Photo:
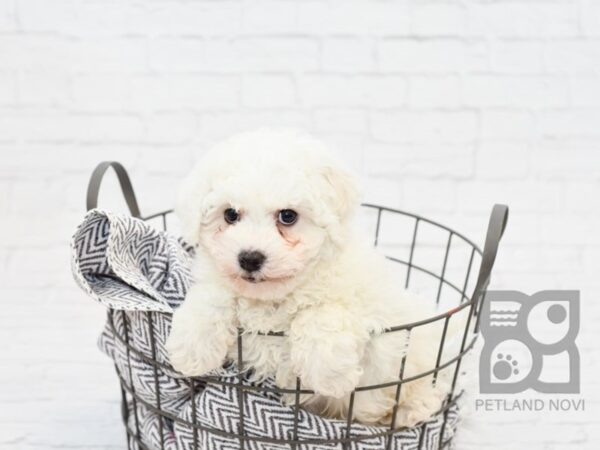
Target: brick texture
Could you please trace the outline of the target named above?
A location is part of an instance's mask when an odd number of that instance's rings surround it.
[[[178,180],[211,143],[235,132],[262,126],[292,126],[312,131],[338,149],[363,179],[366,200],[406,208],[449,224],[481,243],[492,203],[505,202],[511,206],[511,217],[492,286],[529,292],[552,288],[582,289],[584,317],[578,342],[582,353],[584,412],[546,418],[536,414],[476,413],[467,419],[457,447],[466,450],[485,448],[546,450],[598,448],[599,362],[595,325],[600,319],[600,305],[592,293],[598,292],[600,260],[600,6],[596,0],[348,0],[193,0],[0,0],[0,301],[0,450],[121,449],[126,446],[119,417],[118,392],[111,363],[94,348],[104,311],[82,295],[71,280],[67,242],[83,213],[87,177],[100,160],[121,160],[130,171],[144,213],[171,207]],[[113,175],[109,173],[100,199],[103,207],[124,209]]]

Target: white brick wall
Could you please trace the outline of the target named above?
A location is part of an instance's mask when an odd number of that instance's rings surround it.
[[[600,307],[593,294],[600,289],[600,33],[600,3],[596,0],[212,0],[0,0],[0,279],[2,308],[0,328],[0,449],[123,448],[116,383],[110,363],[94,349],[104,311],[83,297],[70,278],[67,241],[83,212],[86,180],[97,161],[109,159],[121,160],[130,170],[144,212],[170,207],[178,179],[210,143],[233,132],[264,125],[292,126],[308,129],[340,149],[364,179],[367,200],[411,209],[454,226],[481,242],[489,209],[495,201],[511,205],[511,219],[498,260],[494,286],[531,292],[549,288],[581,288],[584,315],[580,336],[586,413],[554,417],[484,413],[472,416],[461,433],[459,449],[533,449],[598,448],[599,360],[595,326],[600,318]],[[110,176],[100,202],[109,207],[124,207]]]

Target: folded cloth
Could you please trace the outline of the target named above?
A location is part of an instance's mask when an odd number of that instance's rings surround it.
[[[98,210],[91,210],[76,231],[72,241],[72,268],[75,280],[88,295],[108,308],[108,319],[99,341],[100,348],[113,359],[118,374],[126,388],[134,395],[128,405],[127,425],[135,432],[139,431],[141,440],[148,448],[161,448],[161,442],[170,450],[193,450],[195,442],[201,450],[222,450],[240,447],[236,436],[240,429],[238,390],[231,384],[239,382],[238,372],[234,365],[225,365],[216,378],[222,382],[195,383],[183,377],[170,367],[165,345],[171,327],[171,314],[183,301],[192,279],[190,269],[194,249],[180,239],[166,232],[157,230],[142,220]],[[298,445],[303,450],[342,448],[342,444],[330,445],[316,441],[342,439],[347,437],[346,421],[324,418],[299,408],[297,430],[293,427],[296,410],[284,404],[280,395],[272,391],[275,386],[272,378],[258,383],[246,373],[242,377],[242,383],[257,389],[245,390],[243,397],[244,432],[247,437],[244,447],[253,450],[287,449],[288,445],[277,443],[277,439],[293,439],[296,432],[299,440],[311,439],[312,443]],[[458,420],[458,407],[454,404],[445,412],[447,426],[443,426],[444,414],[440,414],[421,426],[396,432],[391,440],[390,449],[437,449],[443,429],[445,442],[454,434]],[[385,433],[386,428],[353,423],[350,432],[352,437],[360,436],[364,438],[347,446],[353,450],[386,449],[386,437],[368,437]],[[158,408],[166,413],[167,418],[162,418],[154,411]],[[131,448],[140,448],[133,439]]]
[[[164,345],[170,330],[171,314],[158,314],[154,312],[169,313],[183,301],[191,280],[190,267],[191,249],[187,244],[171,235],[155,229],[142,220],[92,209],[76,231],[72,243],[72,268],[77,283],[93,298],[109,308],[108,320],[99,340],[99,347],[113,359],[120,376],[136,393],[141,399],[155,406],[160,402],[161,409],[176,415],[189,394],[188,384],[168,366],[168,356]],[[155,369],[160,388],[156,390]],[[152,365],[155,359],[160,366]],[[126,342],[131,344],[129,349]]]

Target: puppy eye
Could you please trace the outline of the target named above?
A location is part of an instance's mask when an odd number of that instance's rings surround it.
[[[297,221],[298,215],[294,210],[288,209],[284,209],[279,212],[278,219],[279,223],[288,226],[293,224]]]
[[[227,223],[232,224],[236,222],[240,219],[240,214],[236,210],[232,208],[229,208],[224,211],[224,218]]]

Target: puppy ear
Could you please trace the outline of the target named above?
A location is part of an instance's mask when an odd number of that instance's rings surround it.
[[[360,198],[357,180],[351,173],[340,167],[336,164],[325,166],[322,170],[322,175],[326,182],[329,188],[330,196],[329,202],[331,207],[336,213],[340,221],[343,222],[353,215],[359,204]]]
[[[210,183],[207,172],[201,165],[197,165],[192,172],[181,182],[176,201],[175,212],[180,221],[182,237],[191,245],[199,244],[201,226],[209,208],[208,201],[210,190]]]

